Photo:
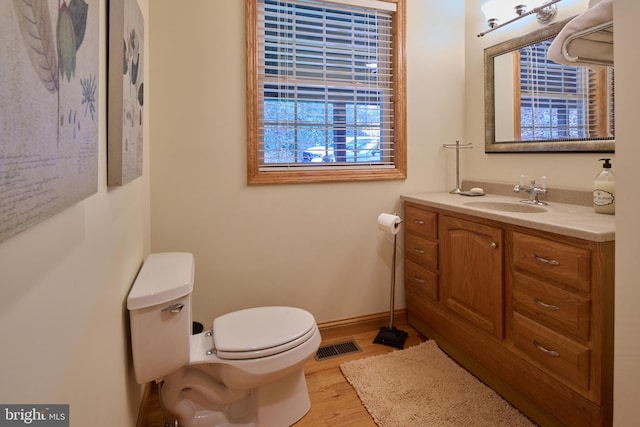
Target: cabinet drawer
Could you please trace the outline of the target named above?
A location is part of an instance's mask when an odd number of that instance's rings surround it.
[[[552,374],[558,378],[574,385],[580,390],[585,392],[589,390],[590,380],[590,348],[582,345],[535,322],[528,318],[514,312],[514,330],[513,338],[515,346],[531,359],[540,364]]]
[[[407,293],[412,295],[412,297],[422,298],[427,297],[435,301],[438,301],[438,274],[428,270],[409,260],[406,260],[405,265],[405,284],[407,291]]]
[[[438,245],[436,242],[428,240],[413,234],[407,233],[405,236],[405,241],[406,257],[425,267],[429,267],[434,269],[438,269]]]
[[[554,241],[532,236],[514,231],[513,236],[513,264],[516,268],[520,268],[542,276],[547,277],[586,292],[590,291],[591,255],[590,250]]]
[[[407,232],[415,233],[428,238],[437,239],[437,213],[418,208],[411,205],[405,204],[405,227]]]
[[[513,305],[514,309],[525,314],[535,320],[546,324],[554,328],[588,341],[590,336],[591,300],[587,298],[568,292],[558,287],[541,281],[521,273],[513,272]]]

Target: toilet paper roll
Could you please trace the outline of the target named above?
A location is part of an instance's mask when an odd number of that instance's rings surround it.
[[[392,234],[392,235],[397,234],[400,228],[400,224],[402,221],[400,217],[393,214],[381,213],[378,217],[378,227],[380,231],[386,232]]]

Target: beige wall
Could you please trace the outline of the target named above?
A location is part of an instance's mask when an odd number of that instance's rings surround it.
[[[640,415],[640,406],[637,401],[640,390],[640,311],[637,304],[640,299],[640,284],[638,269],[638,254],[640,254],[640,228],[638,224],[638,213],[640,209],[640,198],[638,198],[638,182],[640,182],[640,147],[638,133],[638,111],[640,111],[640,86],[637,82],[638,72],[640,65],[640,51],[637,45],[640,14],[640,3],[635,0],[615,0],[614,5],[615,32],[616,92],[616,140],[617,164],[616,251],[615,332],[614,364],[615,368],[614,385],[614,426],[628,426],[637,425]]]
[[[390,243],[377,232],[376,218],[380,212],[401,212],[400,193],[443,189],[450,172],[446,164],[452,153],[443,151],[441,144],[463,138],[464,61],[464,11],[462,0],[442,2],[408,1],[408,180],[392,182],[254,186],[246,186],[245,71],[244,1],[191,0],[186,8],[183,2],[150,2],[152,111],[152,251],[193,251],[196,259],[196,280],[194,318],[208,325],[214,317],[237,308],[276,304],[300,306],[311,311],[319,322],[388,311]],[[402,286],[398,286],[397,307],[404,306]],[[398,283],[402,283],[402,267],[398,267]]]
[[[0,244],[0,379],[0,402],[25,404],[69,403],[71,413],[71,426],[134,426],[141,392],[132,375],[125,298],[144,256],[149,251],[149,163],[147,137],[145,143],[144,176],[121,188],[108,190],[106,183],[106,72],[100,71],[99,177],[97,193],[50,219]],[[101,9],[101,71],[106,69],[105,2],[99,2]],[[145,17],[147,0],[140,0]]]

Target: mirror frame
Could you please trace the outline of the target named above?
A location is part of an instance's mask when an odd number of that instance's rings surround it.
[[[495,142],[495,99],[494,92],[495,88],[494,75],[494,57],[519,49],[527,45],[541,41],[557,35],[567,22],[573,18],[570,18],[525,35],[511,39],[484,49],[484,71],[485,93],[484,99],[485,121],[485,153],[526,152],[615,152],[615,139],[587,139],[519,142],[511,141]]]

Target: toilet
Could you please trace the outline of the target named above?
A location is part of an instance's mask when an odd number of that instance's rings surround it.
[[[211,330],[192,335],[191,295],[193,291],[195,263],[192,253],[154,253],[147,257],[127,297],[127,307],[129,311],[133,361],[136,380],[140,385],[155,380],[159,385],[161,405],[178,418],[180,426],[190,427],[239,426],[290,426],[303,417],[310,408],[310,401],[304,374],[304,363],[314,356],[320,344],[321,338],[313,315],[299,308],[280,306],[257,307],[228,313],[213,320]]]

